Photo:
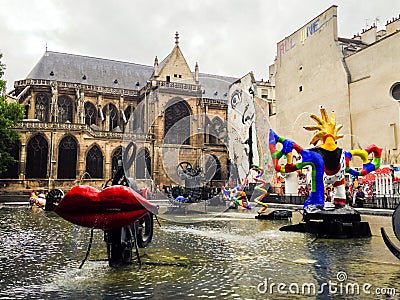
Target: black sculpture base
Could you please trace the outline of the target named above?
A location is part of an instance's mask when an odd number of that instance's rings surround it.
[[[321,209],[314,207],[308,207],[304,210],[303,221],[298,224],[285,226],[280,228],[281,231],[303,232],[315,234],[318,238],[357,238],[370,237],[372,236],[369,224],[368,222],[362,222],[359,212],[352,208],[346,205],[346,206],[339,208],[325,209]]]
[[[133,255],[132,254],[133,249],[135,249],[137,261],[140,266],[141,264],[138,248],[146,248],[151,242],[153,234],[153,228],[154,224],[153,219],[153,215],[148,211],[142,218],[127,226],[117,229],[112,229],[104,230],[104,241],[106,241],[109,266],[114,267],[122,266],[132,264]]]
[[[292,218],[292,211],[288,210],[276,210],[274,211],[273,211],[268,214],[260,214],[255,216],[255,219],[268,220],[287,220]]]
[[[107,249],[109,265],[110,267],[114,267],[131,264],[132,262],[132,250],[134,246],[131,240],[132,238],[131,236],[127,236],[130,231],[126,228],[119,228],[121,229],[107,230],[104,231],[104,240],[107,244]]]

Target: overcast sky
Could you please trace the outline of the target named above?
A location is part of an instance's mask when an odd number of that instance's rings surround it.
[[[338,5],[338,28],[340,37],[350,37],[378,19],[378,30],[384,28],[386,21],[400,15],[400,0],[363,1],[357,0],[326,1],[320,0],[144,0],[114,0],[110,1],[96,0],[0,0],[0,51],[3,55],[2,63],[6,64],[7,69],[3,78],[8,81],[8,92],[12,89],[14,80],[24,79],[43,54],[47,44],[48,50],[131,62],[147,65],[153,65],[154,57],[158,55],[159,61],[166,57],[173,48],[175,31],[179,32],[181,49],[192,71],[197,61],[202,73],[241,77],[253,70],[257,80],[268,78],[268,66],[273,63],[278,42],[298,29],[332,5]]]

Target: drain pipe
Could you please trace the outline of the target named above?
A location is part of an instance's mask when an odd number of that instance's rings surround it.
[[[347,81],[348,101],[349,120],[350,130],[350,136],[351,148],[354,148],[354,144],[353,131],[352,122],[351,103],[351,92],[350,85],[352,82],[351,74],[348,66],[345,60],[345,58],[342,50],[339,50],[339,51],[341,55],[341,61],[347,76]]]

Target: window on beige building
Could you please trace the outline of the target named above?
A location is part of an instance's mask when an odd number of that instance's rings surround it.
[[[120,146],[115,149],[112,154],[112,160],[111,158],[112,163],[112,167],[111,169],[112,175],[111,173],[111,178],[113,178],[116,173],[117,172],[119,167],[118,164],[119,160],[122,164],[122,147]]]
[[[147,149],[141,148],[143,149],[140,149],[137,155],[135,165],[135,175],[137,179],[150,179],[151,177],[151,159],[149,151]]]
[[[84,106],[85,114],[85,124],[87,124],[89,126],[93,124],[97,125],[96,124],[97,118],[97,111],[95,105],[90,102],[85,102]]]
[[[394,84],[391,89],[391,94],[394,99],[398,101],[400,101],[400,83],[398,82]]]
[[[181,100],[167,107],[165,111],[164,128],[164,143],[169,144],[181,144],[190,145],[190,110],[189,106],[185,101]]]
[[[46,122],[48,121],[49,103],[49,99],[47,95],[42,93],[41,93],[37,95],[35,101],[35,119],[37,119],[42,122]]]
[[[60,142],[58,149],[58,164],[57,179],[76,179],[77,150],[77,143],[74,137],[70,136],[65,136]]]
[[[86,156],[86,172],[89,174],[90,178],[103,178],[103,155],[100,149],[97,145],[93,145],[95,146],[91,147]]]
[[[47,173],[48,151],[48,145],[47,141],[42,134],[35,134],[29,141],[27,147],[26,173],[26,178],[47,178]]]
[[[118,111],[115,105],[111,103],[110,103],[104,107],[103,110],[103,115],[107,118],[108,116],[109,120],[109,126],[108,130],[111,131],[118,126],[119,126],[119,116]]]
[[[72,100],[67,96],[60,96],[58,99],[58,122],[60,123],[64,123],[68,121],[72,123],[73,119],[73,107]]]

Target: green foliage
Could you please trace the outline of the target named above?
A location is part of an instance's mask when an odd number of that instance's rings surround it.
[[[4,64],[1,63],[2,56],[3,56],[1,52],[0,54],[0,96],[5,92],[6,88],[6,82],[5,80],[1,80],[1,79],[4,74],[5,69],[6,69]]]
[[[6,86],[6,81],[1,79],[4,74],[5,65],[1,63],[2,54],[0,52],[0,173],[6,171],[8,166],[12,163],[17,161],[9,154],[10,150],[14,143],[18,141],[20,136],[18,132],[12,128],[24,118],[24,110],[23,106],[18,103],[8,103],[4,94]]]

